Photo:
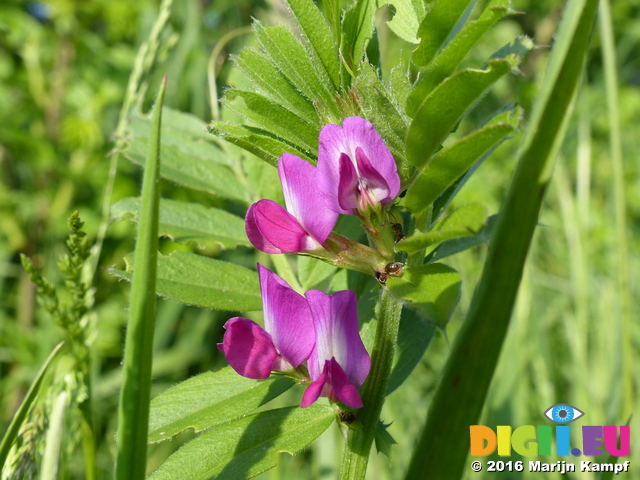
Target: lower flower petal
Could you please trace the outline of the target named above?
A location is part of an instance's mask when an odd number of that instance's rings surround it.
[[[230,366],[239,374],[245,377],[255,379],[264,379],[269,377],[278,354],[269,333],[253,321],[239,317],[233,317],[224,326],[226,331],[222,343],[218,345],[218,349],[223,352]]]
[[[331,389],[330,398],[334,396],[343,403],[353,408],[362,408],[363,404],[360,396],[355,386],[351,384],[345,372],[338,363],[335,358],[332,358],[330,362],[330,379]]]
[[[329,363],[328,361],[319,377],[308,386],[305,391],[301,403],[301,407],[306,408],[315,402],[322,394],[326,383],[327,383],[329,375]]]
[[[330,360],[327,360],[319,377],[306,388],[300,407],[306,408],[316,401],[321,396],[328,396],[331,401],[339,401],[353,408],[363,408],[363,403],[357,389],[349,380],[346,374],[334,357]]]

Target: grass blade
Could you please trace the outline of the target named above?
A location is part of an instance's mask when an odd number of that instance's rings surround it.
[[[155,321],[157,250],[157,243],[159,219],[159,203],[160,133],[162,105],[166,83],[166,76],[160,88],[155,107],[147,161],[143,179],[140,221],[136,244],[135,261],[136,268],[133,275],[131,294],[131,302],[128,329],[125,347],[122,388],[120,398],[117,443],[116,470],[116,479],[122,480],[144,479],[146,474],[147,440],[151,378],[153,335]]]
[[[598,4],[598,0],[570,0],[567,4],[557,40],[525,140],[515,177],[501,211],[480,282],[472,301],[467,319],[456,339],[455,343],[429,411],[426,425],[416,449],[406,479],[436,478],[457,479],[462,475],[468,450],[469,426],[478,423],[508,327],[518,287],[542,200],[550,178],[554,157],[559,146],[575,95]],[[460,405],[453,415],[451,405]]]
[[[64,416],[66,407],[67,392],[63,391],[56,398],[49,421],[49,425],[46,437],[45,448],[43,456],[41,471],[40,480],[54,480],[58,477],[58,473],[60,450],[63,437]]]
[[[31,406],[34,402],[39,392],[40,387],[45,375],[53,361],[59,353],[64,342],[57,345],[46,360],[24,398],[24,399],[13,418],[0,444],[0,473],[5,463],[8,454],[16,438],[23,421],[27,414]]]

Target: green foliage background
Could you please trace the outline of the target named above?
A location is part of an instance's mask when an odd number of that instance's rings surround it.
[[[543,412],[554,403],[567,402],[585,411],[590,425],[625,424],[630,403],[635,406],[640,379],[638,310],[640,255],[640,166],[636,126],[640,121],[640,59],[635,55],[640,43],[640,1],[612,2],[624,174],[624,185],[614,181],[600,31],[594,31],[585,77],[545,202],[512,322],[485,411],[485,425],[544,424]],[[27,254],[49,279],[63,281],[56,269],[57,258],[65,252],[66,219],[77,208],[91,238],[98,236],[103,218],[104,195],[119,114],[138,49],[148,36],[158,11],[157,2],[51,0],[42,3],[7,0],[0,5],[0,432],[4,430],[41,365],[64,334],[45,310],[36,304],[35,288],[20,265],[19,253]],[[175,0],[168,26],[160,37],[157,61],[143,77],[150,93],[137,96],[140,109],[147,111],[162,75],[169,75],[165,105],[194,115],[206,122],[212,119],[207,82],[210,53],[225,34],[250,25],[254,16],[267,25],[290,21],[281,2],[198,2]],[[101,252],[94,252],[93,311],[90,317],[93,396],[96,421],[99,479],[111,476],[128,286],[106,271],[107,266],[124,270],[123,258],[133,249],[133,223],[116,222],[109,226]],[[224,359],[214,346],[222,338],[222,323],[234,313],[194,308],[166,300],[159,302],[154,349],[154,393],[200,372],[222,368]],[[369,478],[401,478],[449,349],[447,339],[439,332],[408,381],[388,399],[382,417],[394,421],[389,430],[397,442],[390,461],[381,455],[373,456]],[[518,34],[529,34],[538,45],[551,45],[561,10],[561,2],[522,0],[512,6],[526,13],[500,21],[462,66],[475,66]],[[465,186],[453,206],[472,201],[484,203],[490,214],[496,213],[511,178],[520,137],[516,135],[497,149]],[[459,129],[461,134],[470,132],[486,115],[515,97],[528,115],[548,57],[548,48],[534,50],[522,67],[523,76],[505,76]],[[313,446],[293,458],[284,454],[278,467],[264,478],[335,478],[335,455],[341,444],[337,429],[329,429]],[[252,268],[256,257],[245,247],[224,251],[235,242],[231,240],[193,239],[193,235],[161,239],[160,252],[190,251]],[[463,298],[446,333],[454,339],[481,271],[485,245],[456,256],[450,262],[463,276]],[[621,233],[616,224],[614,192],[624,188],[629,255],[624,266],[630,274],[631,330],[621,328],[623,292],[619,281]],[[226,57],[256,43],[252,33],[233,37],[214,60],[218,97],[229,86],[242,86],[243,79]],[[163,182],[163,198],[219,207],[242,216],[249,199],[227,199]],[[383,23],[393,12],[385,6],[377,23],[384,79],[392,75],[387,67],[408,56],[414,47],[398,39]],[[141,173],[135,163],[120,160],[110,203],[138,195]],[[25,453],[24,461],[37,463],[44,441],[42,422],[52,405],[43,404],[28,420],[40,450]],[[83,478],[78,441],[68,441],[61,478]],[[150,472],[193,433],[186,432],[177,440],[151,447]],[[624,353],[629,347],[633,362],[630,378],[620,376]],[[278,191],[265,183],[261,196],[277,199]],[[78,425],[68,424],[64,437],[73,439]],[[296,392],[289,392],[275,402],[297,401]],[[223,119],[237,119],[231,111],[223,110]],[[631,438],[640,428],[635,419]]]

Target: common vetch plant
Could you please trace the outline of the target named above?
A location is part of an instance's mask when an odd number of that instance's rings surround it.
[[[517,172],[502,210],[489,218],[485,207],[475,202],[449,208],[459,191],[494,149],[520,129],[524,111],[513,102],[480,119],[484,98],[505,75],[519,74],[519,65],[535,45],[528,37],[518,37],[469,69],[469,54],[498,20],[517,13],[506,0],[389,1],[396,13],[387,27],[406,43],[406,52],[385,65],[385,44],[378,41],[376,18],[379,2],[359,0],[343,10],[338,1],[285,0],[296,29],[253,23],[254,44],[233,57],[236,85],[226,90],[209,126],[190,115],[163,106],[164,82],[151,116],[143,115],[129,98],[117,142],[119,153],[145,168],[141,198],[125,198],[112,206],[112,218],[137,220],[139,229],[135,256],[125,258],[126,269],[111,272],[133,281],[117,433],[116,479],[141,479],[147,474],[147,447],[191,429],[194,436],[151,472],[150,479],[251,478],[277,465],[279,452],[298,454],[335,423],[342,433],[341,479],[364,479],[372,447],[390,456],[394,440],[386,428],[394,418],[380,418],[385,398],[403,384],[425,352],[436,328],[444,333],[461,294],[460,274],[445,262],[450,256],[490,240],[486,265],[464,323],[454,341],[406,478],[460,479],[466,462],[468,426],[478,421],[502,345],[537,217],[574,95],[597,5],[596,0],[569,0],[541,89],[524,135]],[[156,294],[182,303],[231,312],[217,343],[229,366],[215,372],[205,372],[167,389],[150,402]],[[160,178],[216,197],[215,207],[160,197]],[[167,255],[157,252],[158,236],[203,247],[210,255],[179,249]],[[256,254],[243,266],[218,253],[238,247]],[[47,283],[34,277],[54,312],[58,307]],[[74,299],[87,291],[70,277]]]
[[[492,86],[507,74],[517,73],[520,62],[534,46],[530,38],[517,37],[474,68],[458,68],[486,31],[504,16],[517,14],[507,2],[440,1],[429,3],[394,4],[396,15],[388,27],[403,39],[416,45],[409,61],[383,68],[390,76],[385,80],[378,64],[380,45],[373,40],[378,3],[361,0],[341,13],[338,2],[325,1],[323,11],[310,0],[293,0],[286,2],[298,30],[254,22],[255,47],[245,49],[232,59],[243,76],[242,87],[228,88],[221,102],[223,119],[215,118],[208,130],[221,140],[204,141],[194,122],[166,108],[160,175],[181,185],[210,192],[248,206],[244,221],[223,211],[161,200],[158,233],[187,240],[187,230],[210,230],[209,239],[225,247],[248,244],[273,257],[276,273],[259,264],[258,272],[184,251],[158,257],[157,294],[190,304],[235,311],[264,309],[264,326],[243,316],[230,319],[219,347],[232,368],[203,374],[167,390],[151,402],[149,442],[161,441],[191,427],[197,436],[170,456],[150,478],[250,478],[276,465],[278,452],[299,453],[336,420],[344,434],[341,478],[364,478],[372,445],[387,454],[393,442],[380,416],[386,395],[402,384],[417,363],[398,361],[396,349],[402,315],[426,320],[444,332],[460,296],[460,275],[442,259],[492,238],[498,246],[513,233],[504,228],[520,214],[511,210],[490,218],[482,205],[470,203],[449,211],[452,200],[486,157],[520,127],[522,110],[506,105],[466,134],[459,129]],[[498,275],[487,273],[474,302],[500,299],[502,309],[493,336],[498,345],[491,352],[471,346],[480,324],[472,319],[457,339],[429,420],[460,415],[445,410],[475,378],[476,393],[464,407],[470,422],[479,416],[515,296],[484,287]],[[569,98],[551,101],[558,88],[575,89],[579,62],[560,73],[559,66],[567,55],[582,61],[595,2],[563,24],[562,49],[554,57],[527,139],[548,127],[537,123],[550,110],[565,119]],[[491,260],[493,267],[507,264],[500,280],[516,286],[539,208],[553,151],[547,149],[530,160],[516,178],[512,197],[532,196],[537,202],[518,221],[527,223],[527,233],[509,243],[519,261]],[[464,430],[447,439],[427,425],[423,439],[435,438],[452,449],[452,459],[435,478],[459,478],[466,450]],[[299,406],[253,411],[296,383],[304,385]],[[123,153],[139,163],[138,137],[149,129],[146,117],[133,114],[130,145]],[[376,330],[367,352],[357,330],[357,303],[361,308],[359,322]],[[423,441],[415,452],[410,477],[433,465],[420,463],[428,448]],[[410,339],[411,354],[420,359],[432,337]],[[134,199],[113,206],[120,217],[138,215]],[[554,142],[562,131],[557,127],[544,142]],[[377,304],[364,307],[371,291],[377,296]],[[274,167],[271,171],[256,163],[253,154]],[[403,322],[408,338],[416,324]],[[295,256],[295,263],[280,259],[282,254]],[[189,157],[196,143],[199,159]],[[270,187],[279,180],[282,194]],[[316,402],[320,396],[328,397],[330,404]]]

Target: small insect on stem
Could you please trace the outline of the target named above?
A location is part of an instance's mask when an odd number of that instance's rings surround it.
[[[390,213],[391,217],[392,217],[394,222],[391,226],[392,231],[393,231],[396,236],[395,244],[396,243],[397,243],[406,237],[405,236],[403,230],[402,224],[398,222],[394,214]]]
[[[358,419],[357,418],[353,412],[341,410],[338,415],[339,420],[344,423],[350,424],[356,421]]]
[[[375,276],[379,283],[383,285],[386,285],[387,280],[390,275],[397,276],[400,274],[405,266],[403,263],[397,262],[393,262],[386,264],[384,272],[375,272]]]

